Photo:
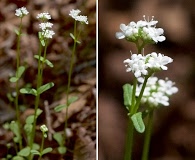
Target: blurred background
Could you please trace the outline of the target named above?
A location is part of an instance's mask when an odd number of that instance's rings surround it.
[[[166,41],[154,45],[146,46],[144,51],[146,54],[153,51],[164,54],[173,58],[174,62],[168,65],[169,69],[155,75],[163,79],[166,77],[175,82],[177,87],[179,88],[179,92],[171,97],[170,107],[162,107],[155,111],[153,132],[151,141],[150,156],[150,160],[195,160],[195,87],[194,83],[195,73],[195,65],[194,61],[195,55],[195,9],[194,11],[195,1],[191,0],[119,0],[106,0],[108,1],[99,0],[99,87],[99,144],[99,160],[122,160],[124,153],[125,134],[127,126],[127,113],[123,104],[122,85],[126,83],[131,83],[133,77],[131,73],[125,73],[126,69],[122,61],[130,57],[130,51],[137,52],[134,45],[124,40],[119,40],[115,38],[115,32],[120,31],[119,26],[122,23],[127,24],[131,21],[143,20],[143,14],[149,17],[154,16],[159,23],[156,26],[165,30]],[[134,160],[139,160],[141,155],[143,142],[143,135],[136,134],[133,155]]]

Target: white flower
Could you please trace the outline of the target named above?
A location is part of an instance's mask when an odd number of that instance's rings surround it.
[[[145,76],[152,72],[156,72],[160,70],[166,70],[169,68],[166,66],[169,62],[170,64],[173,60],[173,59],[160,53],[152,52],[152,53],[145,56],[144,56],[140,54],[132,54],[131,59],[128,59],[124,60],[125,65],[127,68],[126,67],[126,72],[133,72],[136,78],[143,82],[143,76]]]
[[[164,65],[168,65],[166,64],[173,62],[173,59],[167,56],[162,55],[164,54],[159,53],[157,54],[156,52],[152,52],[152,53],[147,55],[148,59],[148,64],[147,64],[149,68],[154,69],[159,69],[166,70],[168,69],[167,66]]]
[[[42,30],[49,29],[47,28],[52,28],[53,24],[49,22],[45,22],[47,23],[40,23],[39,26]]]
[[[88,24],[87,16],[84,16],[80,15],[76,17],[75,20],[82,22],[86,24]]]
[[[47,12],[42,12],[44,13],[40,13],[37,15],[37,19],[47,20],[51,19],[51,15]]]
[[[52,38],[52,37],[55,33],[53,30],[49,30],[47,29],[41,32],[41,33],[43,37],[49,39],[47,38]]]
[[[27,7],[22,7],[18,9],[16,9],[16,11],[15,15],[22,18],[23,17],[29,13],[26,8]]]
[[[81,22],[82,23],[88,24],[88,21],[87,18],[88,20],[87,16],[79,15],[80,12],[82,12],[78,9],[74,10],[73,8],[72,11],[71,9],[69,15],[74,19],[77,21]]]
[[[69,14],[73,19],[77,19],[76,18],[81,11],[78,9],[74,10],[76,9],[72,9],[72,11],[71,9]]]
[[[156,28],[156,23],[157,25],[158,21],[154,21],[153,18],[154,18],[153,16],[151,20],[146,20],[144,15],[144,20],[141,20],[136,23],[137,22],[131,22],[127,25],[123,24],[120,24],[120,28],[121,32],[116,32],[116,38],[121,39],[125,38],[126,40],[134,42],[135,40],[136,42],[139,40],[145,41],[147,43],[154,43],[161,42],[165,40],[165,36],[163,36],[164,30],[161,28]]]
[[[43,132],[47,132],[48,130],[47,126],[44,124],[40,126],[40,130]]]
[[[137,78],[143,76],[141,75],[146,75],[148,74],[147,67],[145,63],[145,57],[140,54],[136,55],[138,54],[133,54],[131,57],[131,59],[128,59],[124,60],[124,63],[126,63],[126,67],[127,67],[126,71],[128,72],[132,71]]]
[[[166,78],[165,80],[161,79],[159,79],[156,77],[149,77],[143,94],[143,96],[141,100],[142,103],[146,103],[150,105],[150,106],[157,107],[161,105],[166,106],[170,105],[169,104],[169,97],[174,94],[178,92],[178,88],[174,86],[175,84],[175,83],[171,81]],[[136,96],[139,96],[141,89],[143,85],[143,83],[142,83],[136,87]]]

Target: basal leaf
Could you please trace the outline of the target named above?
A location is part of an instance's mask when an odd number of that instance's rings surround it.
[[[142,112],[139,112],[135,113],[135,114],[131,116],[131,119],[135,128],[137,131],[137,132],[142,133],[145,131],[145,127],[142,117]]]
[[[18,152],[18,155],[23,157],[27,157],[30,153],[30,147],[28,146],[24,148]]]

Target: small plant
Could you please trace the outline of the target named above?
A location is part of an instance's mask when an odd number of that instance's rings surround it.
[[[57,106],[55,107],[55,111],[58,112],[62,110],[64,108],[66,108],[65,122],[64,127],[64,132],[62,136],[61,133],[58,133],[54,134],[54,138],[58,143],[59,145],[58,150],[60,154],[65,154],[66,150],[65,145],[67,136],[66,134],[66,130],[68,126],[68,109],[71,104],[75,102],[78,98],[79,97],[73,96],[74,97],[69,97],[70,88],[71,84],[71,78],[74,64],[75,56],[76,49],[77,43],[80,44],[79,38],[81,31],[81,30],[78,31],[77,25],[77,21],[81,23],[82,24],[88,24],[87,16],[79,15],[80,12],[82,12],[78,9],[72,9],[69,14],[74,20],[74,34],[70,33],[70,35],[72,38],[74,42],[73,48],[72,51],[70,66],[68,76],[68,83],[66,93],[66,104]]]
[[[134,129],[140,133],[145,133],[144,145],[143,146],[142,160],[147,160],[149,151],[151,133],[152,131],[153,116],[154,110],[159,108],[162,106],[169,106],[169,97],[177,92],[178,92],[178,88],[174,86],[176,84],[167,78],[164,80],[158,78],[154,76],[157,72],[168,69],[167,64],[172,63],[173,59],[160,53],[153,52],[148,54],[143,53],[145,45],[153,44],[164,41],[166,39],[163,35],[164,31],[162,28],[156,28],[157,21],[154,20],[153,16],[151,20],[146,20],[145,15],[143,20],[136,22],[131,22],[127,25],[123,24],[120,25],[121,32],[116,32],[116,38],[120,39],[124,39],[135,44],[137,49],[137,53],[131,53],[131,58],[124,60],[127,72],[133,72],[135,79],[134,77],[133,85],[129,84],[125,84],[123,87],[124,95],[124,104],[127,109],[128,113],[129,120],[127,132],[126,148],[125,153],[124,160],[131,160],[132,156],[134,133]],[[143,119],[146,119],[146,125],[145,123]]]
[[[16,67],[16,72],[14,76],[10,77],[10,82],[14,84],[15,88],[14,96],[8,94],[9,99],[14,102],[16,110],[16,120],[13,121],[4,125],[4,128],[13,132],[14,137],[13,140],[15,151],[15,155],[7,154],[6,159],[21,160],[27,159],[31,160],[37,157],[41,160],[43,155],[53,151],[51,147],[44,148],[44,143],[47,136],[48,129],[46,125],[41,125],[40,129],[42,133],[42,139],[40,144],[35,141],[35,137],[37,125],[37,119],[43,112],[40,108],[40,104],[41,94],[42,94],[54,86],[54,82],[50,82],[45,84],[44,85],[43,76],[44,69],[46,65],[52,68],[55,66],[46,58],[50,39],[54,36],[55,32],[52,30],[53,24],[49,20],[51,19],[51,15],[47,12],[39,13],[36,18],[40,21],[39,28],[41,29],[38,33],[39,45],[38,54],[34,55],[35,60],[37,60],[37,75],[35,75],[36,81],[36,87],[33,88],[33,85],[25,85],[21,87],[19,84],[19,82],[25,72],[26,66],[21,65],[20,58],[21,58],[20,53],[21,45],[20,47],[21,36],[23,36],[22,31],[22,22],[23,18],[29,14],[29,13],[25,7],[20,7],[22,8],[16,9],[15,15],[20,18],[20,24],[19,29],[15,30],[17,37],[17,44]],[[68,75],[68,81],[66,93],[66,104],[60,105],[55,107],[55,111],[60,112],[64,107],[66,110],[65,121],[64,125],[64,129],[63,133],[59,132],[54,133],[53,136],[58,143],[59,144],[58,151],[62,156],[66,153],[66,138],[67,140],[66,130],[68,126],[68,108],[73,102],[77,101],[78,97],[70,97],[69,95],[71,83],[71,77],[72,75],[75,57],[76,47],[80,42],[79,39],[81,31],[82,30],[78,30],[77,21],[78,21],[82,24],[88,24],[87,16],[78,15],[81,11],[72,9],[69,14],[74,20],[74,33],[69,33],[74,42],[71,58],[70,67]],[[26,117],[25,122],[21,123],[21,113],[19,105],[19,98],[20,94],[31,94],[34,98],[34,113]],[[10,145],[7,145],[7,149],[10,150]]]

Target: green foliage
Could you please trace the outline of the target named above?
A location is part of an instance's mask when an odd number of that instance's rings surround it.
[[[18,152],[18,155],[24,157],[25,157],[29,156],[30,152],[30,147],[28,146],[24,148]]]
[[[52,151],[53,149],[51,147],[47,147],[49,148],[45,148],[42,152],[42,155],[46,154]]]
[[[68,99],[68,103],[66,104],[61,104],[55,107],[54,110],[57,112],[59,112],[63,109],[70,106],[70,104],[71,104],[78,100],[78,97],[77,96],[73,96]],[[68,105],[67,106],[67,104],[68,104]]]
[[[66,147],[64,147],[64,143],[63,136],[61,133],[57,132],[53,134],[53,137],[57,142],[59,144],[58,151],[60,154],[65,154],[66,152]]]
[[[21,137],[19,130],[18,123],[14,121],[13,120],[10,124],[10,130],[15,134],[14,141],[16,143],[18,143]]]
[[[46,63],[49,67],[53,68],[54,67],[52,63],[52,61],[51,63],[48,59],[44,59],[44,57],[38,55],[34,55],[34,59],[35,58],[39,60],[44,63]]]
[[[16,76],[15,77],[11,77],[10,80],[10,82],[14,83],[18,81],[21,77],[25,70],[25,67],[24,66],[20,66],[16,72]]]
[[[137,132],[142,133],[145,131],[145,127],[142,117],[142,112],[139,112],[135,113],[135,114],[131,116],[131,119],[135,128]]]
[[[71,32],[70,34],[71,38],[75,41],[76,41],[76,43],[80,44],[81,42],[77,40],[73,34]]]
[[[33,94],[31,95],[37,96],[37,91],[33,88],[21,88],[20,91],[20,93],[25,94]]]
[[[132,92],[133,88],[132,85],[128,84],[124,84],[126,85],[123,85],[123,91],[124,103],[125,107],[129,110],[131,105],[132,99]]]
[[[39,95],[48,90],[54,86],[54,83],[52,82],[50,82],[46,84],[41,86],[37,89],[37,94],[39,94]]]

